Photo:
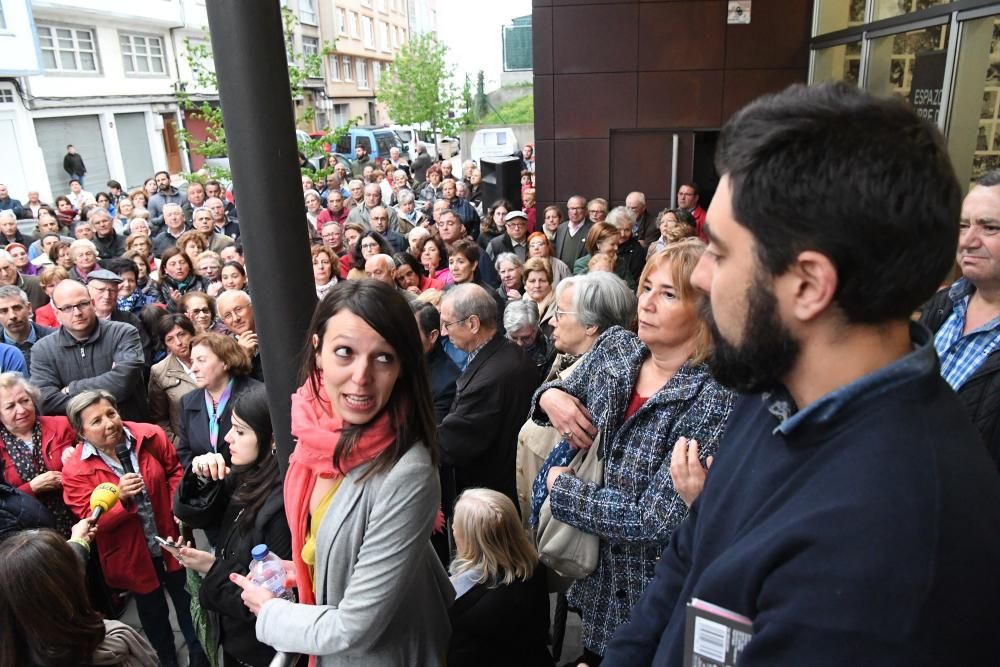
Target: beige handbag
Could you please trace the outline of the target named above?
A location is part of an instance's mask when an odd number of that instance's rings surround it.
[[[574,579],[581,579],[592,573],[597,565],[599,554],[599,537],[553,519],[549,496],[540,508],[536,539],[536,543],[540,560],[549,568],[562,576]],[[603,485],[603,461],[599,455],[601,437],[599,433],[590,448],[580,450],[569,465],[577,477],[583,481],[599,485]]]

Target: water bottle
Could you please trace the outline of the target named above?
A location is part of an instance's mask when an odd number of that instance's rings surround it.
[[[259,544],[253,548],[251,552],[252,560],[249,571],[249,579],[254,583],[267,589],[279,598],[294,601],[292,591],[285,586],[285,572],[280,558],[274,554],[270,552],[266,544]]]

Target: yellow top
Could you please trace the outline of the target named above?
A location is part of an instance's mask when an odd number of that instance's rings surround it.
[[[332,486],[317,506],[311,515],[308,532],[301,553],[302,560],[306,563],[309,569],[311,581],[315,584],[316,546],[316,536],[330,504],[338,489],[343,478],[339,476]]]

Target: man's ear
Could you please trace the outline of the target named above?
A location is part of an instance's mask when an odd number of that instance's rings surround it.
[[[813,320],[828,310],[833,301],[840,280],[835,266],[829,257],[816,251],[803,251],[796,257],[784,277],[794,281],[789,287],[794,299],[791,305],[791,314],[797,319],[804,322]]]

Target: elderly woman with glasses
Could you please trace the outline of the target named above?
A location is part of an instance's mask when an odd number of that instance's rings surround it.
[[[76,441],[76,435],[64,416],[40,416],[38,407],[41,399],[39,390],[18,372],[0,373],[0,468],[2,479],[12,486],[35,498],[47,509],[56,529],[67,539],[75,519],[63,500],[62,470],[64,462],[72,453],[72,448]]]

